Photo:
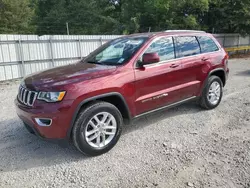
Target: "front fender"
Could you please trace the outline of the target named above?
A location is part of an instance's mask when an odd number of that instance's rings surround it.
[[[98,100],[99,99],[101,100],[102,98],[114,96],[119,97],[123,103],[124,106],[126,111],[127,111],[129,122],[132,119],[131,116],[129,108],[127,103],[125,99],[122,95],[123,94],[121,94],[117,92],[110,92],[112,93],[107,93],[99,95],[85,99],[78,104],[74,111],[70,125],[70,126],[67,133],[67,137],[70,138],[72,129],[76,120],[77,116],[80,111],[81,108],[86,104],[92,101]]]

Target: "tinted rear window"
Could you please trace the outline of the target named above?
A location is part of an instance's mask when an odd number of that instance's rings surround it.
[[[190,56],[200,54],[201,51],[200,48],[199,44],[196,38],[197,37],[175,37],[176,56],[177,58]]]
[[[218,51],[219,49],[217,45],[215,43],[210,37],[204,36],[198,36],[197,38],[200,44],[201,50],[202,53],[206,53],[211,52]]]

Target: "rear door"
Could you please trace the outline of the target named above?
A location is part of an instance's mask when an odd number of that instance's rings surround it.
[[[182,81],[185,87],[184,88],[181,94],[180,99],[185,99],[197,95],[201,85],[201,80],[200,75],[202,72],[202,68],[206,62],[206,60],[202,59],[201,51],[199,43],[196,37],[194,36],[178,36],[174,38],[175,44],[176,54],[176,58],[179,58],[181,62],[182,66],[181,73],[182,77]]]
[[[224,54],[222,53],[220,53],[220,49],[211,37],[207,36],[197,36],[197,41],[198,39],[201,49],[201,58],[203,62],[208,63],[215,65],[221,65],[221,62],[224,58]]]
[[[202,86],[205,81],[207,76],[207,73],[209,70],[209,68],[212,69],[221,67],[223,59],[225,58],[225,53],[221,53],[220,47],[218,47],[214,40],[212,36],[210,38],[209,34],[208,36],[197,36],[197,41],[198,39],[201,49],[201,59],[203,67],[204,70],[206,67],[207,72],[203,72],[202,71],[198,77],[203,83],[202,82]],[[202,89],[201,87],[200,90]]]

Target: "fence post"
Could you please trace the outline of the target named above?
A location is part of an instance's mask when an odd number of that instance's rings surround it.
[[[52,62],[51,66],[52,68],[55,67],[54,60],[53,49],[51,36],[49,40],[50,46],[51,58]]]
[[[250,35],[248,35],[249,40],[248,47],[250,44]]]
[[[239,47],[240,43],[240,34],[238,34],[238,38],[237,47]],[[239,51],[236,51],[237,54]]]
[[[81,39],[78,40],[79,44],[79,51],[80,59],[82,59],[82,55],[81,44]]]
[[[225,48],[226,35],[224,33],[223,42],[223,47]]]
[[[250,35],[248,35],[249,39],[248,47],[249,45],[250,47]],[[246,51],[249,52],[249,49]]]
[[[240,43],[240,34],[238,34],[238,42],[237,47],[239,47]]]
[[[100,46],[104,45],[103,44],[103,41],[101,36],[100,38]]]
[[[20,39],[19,40],[18,42],[19,46],[19,53],[21,61],[22,67],[21,75],[22,74],[21,76],[24,77],[26,76],[25,66],[24,61],[24,57],[22,43]]]

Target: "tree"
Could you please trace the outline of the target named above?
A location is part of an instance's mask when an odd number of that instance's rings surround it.
[[[109,33],[111,34],[116,33],[114,28],[118,21],[112,17],[113,13],[112,11],[116,12],[115,3],[107,0],[40,0],[37,5],[35,22],[37,23],[37,34],[66,34],[66,23],[70,24],[69,25],[71,35],[72,34],[102,34]]]
[[[204,21],[200,18],[202,17],[208,12],[209,6],[209,0],[172,0],[170,9],[172,13],[173,24],[172,26],[173,28],[182,29],[202,29],[202,21]]]
[[[214,0],[210,2],[208,14],[203,18],[207,20],[206,24],[211,32],[214,29],[217,33],[233,33],[250,34],[250,1],[248,0]]]
[[[122,6],[121,11],[121,23],[125,25],[125,33],[144,32],[151,30],[152,31],[160,31],[170,29],[195,29],[200,28],[200,18],[208,9],[209,4],[208,0],[143,0],[124,0],[120,1]]]
[[[211,32],[215,29],[215,32],[226,32],[248,34],[250,33],[250,0],[0,0],[0,32],[11,33],[32,33],[36,27],[35,33],[40,35],[45,34],[67,34],[66,27],[67,21],[69,25],[70,34],[127,34],[139,32],[160,31],[171,29],[201,29]]]
[[[168,0],[143,0],[145,1],[137,0],[123,0],[125,1],[120,1],[120,18],[119,20],[123,30],[122,32],[125,34],[137,32],[145,32],[150,31],[148,30],[155,31],[160,30],[165,28],[171,23],[171,19],[168,18],[169,12],[169,7],[170,1]]]
[[[65,23],[66,25],[68,15],[67,4],[68,2],[65,0],[41,0],[37,2],[36,9],[36,16],[33,20],[33,22],[37,24],[37,28],[36,33],[39,34],[66,34],[66,28]]]
[[[29,0],[0,0],[0,33],[8,34],[12,33],[19,34],[25,34],[34,33],[35,28],[32,24],[31,22],[34,15],[34,11],[32,8]]]

